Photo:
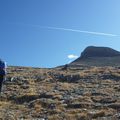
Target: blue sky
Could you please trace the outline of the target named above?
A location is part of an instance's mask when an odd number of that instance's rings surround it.
[[[104,46],[111,47],[119,51],[120,51],[120,8],[120,0],[60,0],[0,0],[0,41],[1,45],[0,50],[0,57],[6,61],[7,61],[8,65],[26,66],[41,67],[53,67],[65,64],[75,59],[82,52],[85,47],[93,45],[96,46]]]

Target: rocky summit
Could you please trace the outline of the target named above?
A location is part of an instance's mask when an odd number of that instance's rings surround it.
[[[119,120],[120,118],[120,67],[81,67],[77,68],[68,66],[65,70],[61,67],[60,67],[50,69],[23,67],[8,66],[8,72],[6,80],[4,83],[2,93],[0,97],[0,119],[3,120]]]
[[[86,48],[81,54],[81,58],[95,57],[111,57],[120,56],[120,52],[117,51],[111,48],[105,47],[100,47],[90,46]]]
[[[120,52],[115,50],[111,48],[105,47],[100,47],[90,46],[88,47],[82,52],[80,57],[71,63],[71,65],[81,65],[96,66],[119,66],[120,64]]]

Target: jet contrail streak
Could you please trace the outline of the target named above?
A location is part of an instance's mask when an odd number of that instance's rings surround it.
[[[30,24],[16,23],[17,24],[28,25],[29,26],[42,28],[46,29],[57,30],[66,31],[75,32],[89,34],[103,36],[114,37],[118,37],[119,35],[114,34],[110,33],[98,32],[91,31],[87,31],[72,29],[64,28],[60,27],[56,27],[44,26],[37,25],[31,24]],[[13,24],[13,23],[12,22],[12,24]],[[15,23],[14,23],[14,24],[15,24]]]
[[[88,34],[99,35],[104,36],[115,37],[119,35],[108,33],[97,32],[89,31],[85,31],[72,29],[63,28],[53,27],[43,27],[39,26],[42,28],[50,29],[57,30],[69,31],[73,32],[84,33]]]

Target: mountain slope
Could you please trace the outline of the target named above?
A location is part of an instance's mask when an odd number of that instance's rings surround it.
[[[8,72],[6,81],[4,83],[2,93],[0,97],[0,120],[58,120],[94,120],[92,119],[98,120],[102,119],[109,120],[118,120],[120,116],[119,117],[120,101],[120,88],[119,84],[120,76],[120,69],[116,67],[84,67],[81,69],[71,69],[63,70],[60,68],[47,69],[41,68],[33,68],[9,66],[7,69]]]

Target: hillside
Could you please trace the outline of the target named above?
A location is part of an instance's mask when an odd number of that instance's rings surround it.
[[[120,66],[120,52],[115,50],[111,48],[105,47],[100,47],[90,46],[86,48],[84,48],[86,49],[82,52],[80,57],[71,63],[71,65],[82,65],[86,66],[84,65],[91,66]]]
[[[119,109],[120,111],[120,71],[119,67],[83,67],[75,68],[69,67],[66,71],[61,68],[46,69],[40,68],[36,68],[18,67],[12,66],[8,67],[8,71],[7,80],[4,84],[3,92],[0,98],[0,119],[3,120],[39,120],[37,119],[44,120],[109,120],[111,119],[116,120],[120,119]]]

